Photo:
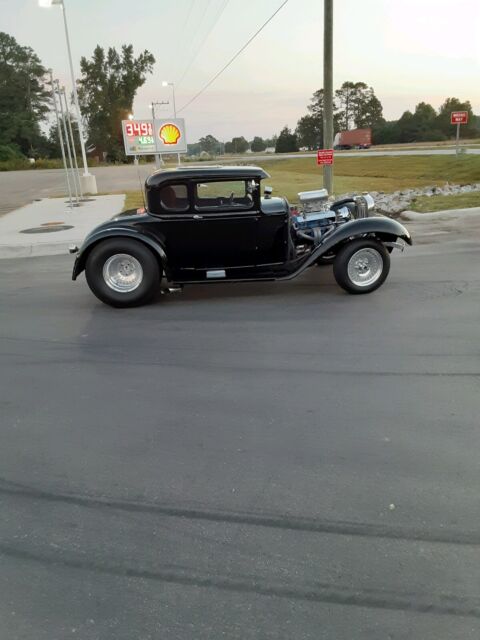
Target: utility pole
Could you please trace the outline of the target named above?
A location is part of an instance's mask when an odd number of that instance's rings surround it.
[[[158,106],[169,105],[169,101],[161,101],[157,102],[153,102],[149,105],[152,111],[153,125],[154,134],[156,133],[155,124],[156,115],[155,112],[155,107]],[[158,170],[164,164],[162,154],[155,154],[155,165]]]
[[[324,80],[323,84],[324,94],[324,118],[323,127],[324,138],[323,149],[333,149],[333,141],[334,137],[333,132],[333,0],[324,0]],[[333,165],[324,165],[324,186],[328,191],[330,196],[333,192]]]

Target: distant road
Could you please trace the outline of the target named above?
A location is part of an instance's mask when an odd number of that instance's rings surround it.
[[[58,168],[53,170],[32,170],[9,172],[0,172],[0,215],[4,214],[31,202],[36,198],[43,198],[53,196],[61,196],[65,191],[64,172]],[[154,169],[153,164],[136,166],[126,165],[107,167],[98,167],[91,170],[96,175],[99,193],[122,192],[126,190],[137,190],[145,179]],[[440,149],[380,150],[345,151],[337,152],[339,157],[412,156],[429,155],[455,155],[455,148]],[[245,162],[251,163],[290,159],[315,158],[317,153],[309,153],[301,154],[293,153],[291,154],[266,154],[260,155],[252,154],[220,158],[210,164]],[[480,148],[465,149],[466,154],[480,154]]]
[[[387,150],[366,150],[344,151],[337,151],[336,154],[341,157],[365,157],[388,156],[414,156],[437,155],[455,155],[455,148],[449,148],[445,149],[433,149]],[[308,158],[316,158],[316,152],[297,154],[299,153],[286,154],[268,154],[258,155],[250,154],[241,157],[252,161],[275,160],[289,159]],[[470,149],[465,149],[463,153],[476,155],[480,154],[480,148],[474,148]],[[234,159],[234,157],[228,159]]]

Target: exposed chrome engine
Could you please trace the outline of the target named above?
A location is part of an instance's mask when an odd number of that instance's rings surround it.
[[[298,240],[317,244],[329,233],[342,224],[354,219],[368,217],[370,210],[374,208],[373,198],[368,194],[347,200],[332,203],[328,203],[328,193],[326,188],[314,191],[300,192],[298,196],[301,207],[300,213],[294,217],[293,227]]]

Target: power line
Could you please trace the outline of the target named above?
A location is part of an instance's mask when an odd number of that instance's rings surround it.
[[[191,68],[200,51],[201,51],[210,34],[222,15],[229,1],[230,0],[223,0],[223,3],[220,7],[218,12],[214,18],[213,22],[209,28],[204,38],[197,49],[193,54],[190,59],[180,79],[177,83],[177,88],[179,87],[184,79]]]
[[[199,39],[201,40],[201,35],[205,20],[209,13],[210,8],[214,0],[206,0],[206,6],[200,7],[201,16],[199,13],[199,18],[193,26],[193,32],[192,37],[188,38],[188,46],[182,48],[181,64],[179,65],[178,72],[178,76],[184,66],[184,62],[188,65],[190,54],[195,55],[195,48]],[[176,86],[179,80],[175,79]],[[207,28],[208,30],[208,23]]]
[[[243,46],[226,64],[207,84],[184,105],[176,112],[178,113],[182,111],[192,104],[199,96],[203,94],[205,90],[209,88],[222,73],[230,66],[249,45],[263,30],[273,19],[287,3],[290,0],[285,0],[278,8]]]

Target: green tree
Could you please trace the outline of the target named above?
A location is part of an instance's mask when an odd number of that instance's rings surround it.
[[[300,118],[297,123],[296,132],[299,147],[306,147],[310,150],[323,147],[323,120],[312,114],[308,114]]]
[[[400,130],[398,125],[398,121],[389,121],[380,123],[373,127],[372,134],[372,140],[374,145],[387,144],[392,144],[400,142]]]
[[[424,102],[420,102],[416,107],[413,116],[413,129],[414,139],[417,141],[433,141],[446,139],[445,135],[439,128],[437,122],[437,114],[433,106]]]
[[[199,142],[201,151],[204,151],[212,155],[218,154],[221,150],[222,145],[213,135],[209,134],[207,136],[200,138]]]
[[[250,146],[252,152],[260,152],[264,151],[267,147],[267,146],[263,138],[259,137],[260,136],[255,136]]]
[[[444,133],[448,137],[456,137],[456,126],[451,124],[451,112],[456,111],[467,111],[469,116],[467,125],[460,125],[460,133],[461,137],[475,137],[479,135],[474,114],[473,113],[470,101],[461,102],[458,98],[447,98],[440,108],[436,123],[438,129]]]
[[[245,153],[249,148],[249,144],[247,140],[242,136],[240,137],[234,137],[231,142],[227,142],[225,145],[225,153]]]
[[[379,124],[383,121],[383,108],[381,103],[375,95],[373,88],[362,82],[345,81],[342,85],[335,93],[336,99],[336,107],[338,122],[342,129],[347,130],[354,126],[357,128],[372,127]]]
[[[190,155],[198,155],[201,153],[202,149],[199,141],[198,143],[189,143],[187,146],[187,154]]]
[[[106,151],[109,158],[115,160],[124,159],[121,126],[121,122],[132,111],[133,103],[137,90],[145,83],[147,75],[152,72],[155,58],[147,49],[135,59],[132,45],[123,45],[120,53],[114,48],[109,48],[107,52],[100,46],[95,47],[91,61],[82,56],[80,64],[82,76],[79,82],[79,96],[82,114],[86,120],[89,142],[95,146],[98,151]]]
[[[275,153],[280,153],[293,152],[298,151],[298,146],[297,135],[290,130],[286,125],[280,133],[277,140],[275,148]]]
[[[38,57],[32,49],[21,45],[12,37],[0,31],[0,145],[15,145],[23,154],[37,156],[36,146],[43,141],[40,125],[49,110],[50,94],[44,84],[44,78],[46,71]]]
[[[265,142],[266,148],[275,148],[278,137],[277,135],[274,135],[270,138],[265,139]]]
[[[358,128],[372,128],[381,124],[384,122],[383,113],[383,107],[379,99],[375,96],[373,88],[370,87],[360,92],[358,98],[356,105],[355,120],[355,126]]]
[[[336,107],[342,129],[348,130],[353,126],[358,108],[359,97],[362,91],[368,88],[366,84],[362,82],[355,83],[351,81],[347,81],[342,84],[341,88],[335,91],[336,103]]]
[[[317,129],[317,133],[321,142],[320,145],[323,146],[323,129],[324,107],[324,94],[323,89],[318,89],[313,95],[307,108],[310,114],[315,120]],[[343,127],[340,121],[341,115],[340,113],[334,113],[334,131],[340,131]],[[337,107],[335,100],[334,99],[333,104],[334,111]]]

